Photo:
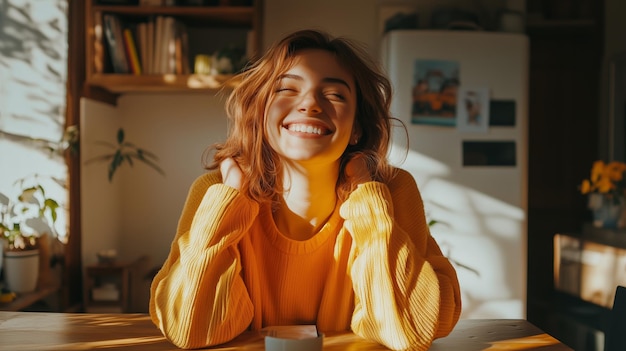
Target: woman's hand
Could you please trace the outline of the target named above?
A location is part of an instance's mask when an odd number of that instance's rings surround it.
[[[356,188],[360,184],[371,181],[372,179],[370,174],[365,160],[363,156],[354,156],[348,163],[345,170],[348,181],[351,183],[353,188]]]
[[[238,190],[240,190],[242,182],[243,174],[240,168],[235,160],[231,158],[228,158],[223,160],[220,164],[220,170],[222,178],[223,183]]]

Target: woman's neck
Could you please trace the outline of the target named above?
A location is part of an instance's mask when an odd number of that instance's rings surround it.
[[[283,181],[285,191],[278,208],[274,213],[274,220],[279,230],[286,236],[295,240],[307,240],[320,230],[334,211],[337,199],[336,192],[336,186],[338,175],[338,164],[327,167],[314,166],[308,167],[297,165],[288,164],[284,166]]]

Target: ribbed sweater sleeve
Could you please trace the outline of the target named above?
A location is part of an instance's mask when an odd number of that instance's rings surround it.
[[[246,198],[235,189],[222,184],[217,173],[208,173],[198,178],[190,189],[169,255],[151,284],[150,314],[153,321],[171,342],[181,348],[196,348],[224,343],[234,338],[248,327],[254,315],[252,303],[240,274],[241,262],[237,244],[258,214],[258,204]]]
[[[340,214],[345,220],[344,226],[352,235],[356,248],[356,257],[350,271],[355,297],[355,307],[352,318],[351,327],[354,332],[362,337],[376,341],[394,350],[427,350],[434,339],[448,334],[457,322],[461,311],[460,291],[455,270],[448,260],[443,256],[435,240],[431,237],[425,217],[421,196],[411,175],[401,169],[390,186],[377,182],[363,183],[349,196],[340,209]]]

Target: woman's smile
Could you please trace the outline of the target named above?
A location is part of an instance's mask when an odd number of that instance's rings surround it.
[[[327,128],[323,126],[301,123],[290,123],[283,126],[289,131],[299,135],[300,134],[318,136],[322,136],[331,134],[331,131]]]

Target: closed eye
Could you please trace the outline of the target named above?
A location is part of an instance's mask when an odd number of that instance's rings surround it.
[[[293,88],[289,87],[280,87],[275,90],[275,93],[295,93],[297,90]]]
[[[326,93],[324,94],[328,99],[333,100],[344,101],[346,100],[344,95],[340,93]]]

